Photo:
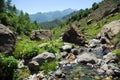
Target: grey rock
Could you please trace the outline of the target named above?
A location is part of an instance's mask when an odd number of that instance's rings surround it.
[[[83,53],[82,55],[78,55],[77,58],[77,62],[80,63],[86,63],[84,64],[89,63],[94,64],[98,61],[97,60],[96,56],[92,53]]]
[[[72,45],[68,44],[65,45],[60,48],[61,51],[65,51],[69,53],[73,47]]]
[[[11,56],[12,55],[15,48],[16,40],[14,33],[9,29],[5,26],[1,24],[0,25],[0,52],[2,52],[6,54],[4,55]]]
[[[79,45],[84,45],[85,43],[84,37],[83,36],[80,32],[78,28],[74,25],[70,25],[70,27],[65,31],[64,32],[62,35],[62,40],[65,42],[73,43]]]
[[[50,30],[35,30],[31,32],[30,39],[33,40],[50,40],[52,37],[52,32],[51,34]]]
[[[62,52],[60,53],[63,58],[67,57],[68,53],[66,52]]]
[[[97,69],[97,73],[101,75],[102,74],[106,72],[102,69]]]
[[[63,70],[59,69],[55,71],[55,76],[59,78],[64,78],[65,76],[63,72]]]
[[[88,25],[92,23],[93,19],[89,19],[87,22]]]
[[[75,48],[71,50],[71,53],[75,54],[73,55],[78,55],[79,53],[78,49]]]
[[[29,69],[33,71],[38,71],[39,69],[39,63],[35,61],[30,61],[28,64]]]
[[[96,39],[90,39],[92,40],[88,40],[87,42],[90,47],[93,47],[99,44],[100,44],[100,40]],[[92,45],[94,46],[91,46]]]
[[[25,67],[24,62],[24,60],[20,60],[18,63],[18,68],[22,68]]]
[[[115,53],[110,53],[112,52],[108,53],[107,55],[103,56],[104,61],[107,63],[113,61],[117,62],[118,61],[118,57],[115,55],[113,54]]]
[[[24,80],[41,80],[45,77],[43,72],[42,71],[36,74],[31,75],[27,78],[23,79]]]
[[[120,26],[119,28],[120,24],[120,20],[115,20],[117,21],[114,21],[108,24],[104,25],[102,30],[101,31],[97,36],[97,38],[101,40],[102,43],[106,43],[111,44],[111,40],[115,37],[116,33],[117,35],[120,31]]]
[[[51,61],[55,59],[55,55],[52,53],[46,52],[44,52],[32,58],[32,61],[35,61],[39,63],[40,64],[46,61]]]

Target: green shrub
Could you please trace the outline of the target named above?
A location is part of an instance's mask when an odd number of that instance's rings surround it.
[[[47,74],[49,73],[47,72],[54,71],[55,71],[57,63],[57,61],[48,62],[47,60],[38,68],[41,70],[42,70]]]
[[[29,69],[30,68],[24,67],[23,68],[16,70],[14,74],[14,79],[12,80],[23,80],[31,75],[31,73]]]
[[[53,53],[57,53],[57,52],[54,46],[50,45],[47,45],[43,48],[47,51]]]
[[[16,47],[14,54],[15,57],[19,59],[30,59],[35,56],[39,53],[39,49],[37,45],[32,42],[29,41],[29,39],[23,39],[25,40],[20,40],[22,41],[17,42]]]
[[[92,8],[93,10],[97,10],[95,9],[99,8],[99,3],[98,5],[95,1],[95,3],[93,3]]]
[[[12,80],[13,78],[14,71],[18,68],[17,67],[18,62],[13,56],[7,57],[6,57],[1,54],[0,55],[0,76],[1,80]]]
[[[118,49],[114,50],[113,53],[116,53],[114,54],[120,58],[120,50]]]
[[[30,59],[38,54],[39,49],[36,47],[28,47],[30,48],[26,48],[26,50],[23,55],[23,58],[26,59]]]

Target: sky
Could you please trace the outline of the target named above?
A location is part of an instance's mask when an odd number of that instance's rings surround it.
[[[17,9],[24,11],[22,12],[26,12],[30,14],[34,14],[38,12],[47,12],[59,10],[64,10],[69,8],[77,10],[88,8],[91,8],[93,3],[95,2],[99,2],[102,0],[12,0],[12,5],[14,5],[18,8]]]

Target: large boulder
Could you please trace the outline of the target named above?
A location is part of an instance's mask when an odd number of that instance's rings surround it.
[[[52,32],[51,34],[50,30],[35,30],[31,32],[30,39],[33,40],[48,40],[52,38]]]
[[[70,27],[62,34],[62,38],[64,42],[67,42],[76,44],[80,45],[84,45],[85,42],[84,39],[83,35],[81,34],[78,28],[74,25],[70,25]]]
[[[120,20],[115,20],[117,21],[114,21],[108,24],[104,25],[102,30],[101,31],[97,36],[97,38],[101,40],[102,43],[106,43],[111,44],[111,40],[115,37],[116,33],[117,35],[120,31]]]
[[[0,52],[6,53],[4,54],[8,56],[12,55],[13,52],[15,48],[16,39],[15,36],[11,30],[10,30],[6,27],[4,25],[0,24]]]
[[[32,58],[32,61],[35,61],[39,63],[40,66],[43,62],[48,61],[48,62],[51,61],[55,59],[55,55],[52,53],[47,52],[43,52],[43,53],[36,56]]]

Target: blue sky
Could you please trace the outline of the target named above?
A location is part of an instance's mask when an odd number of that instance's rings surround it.
[[[14,5],[15,4],[17,8],[17,9],[22,10],[24,11],[22,12],[28,12],[26,13],[33,14],[39,12],[46,12],[60,10],[68,9],[69,8],[78,10],[81,9],[90,8],[94,2],[99,2],[102,0],[12,0],[12,5]]]

